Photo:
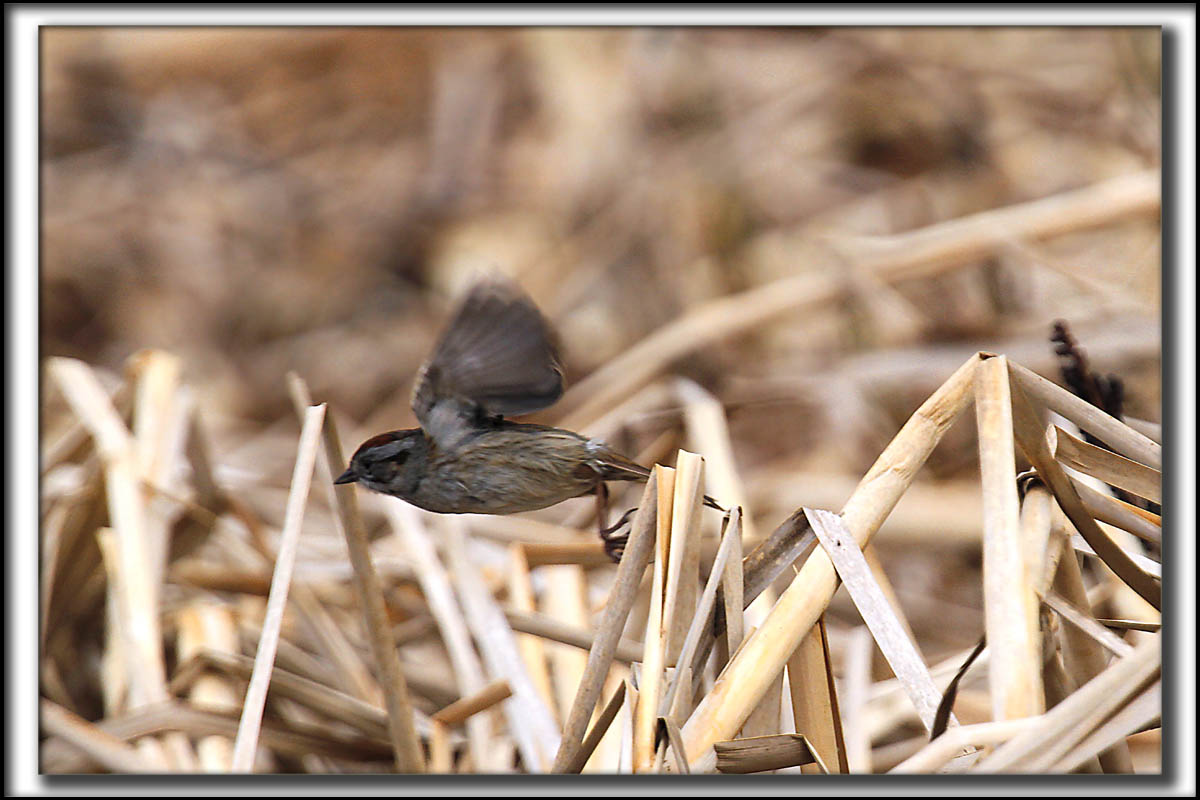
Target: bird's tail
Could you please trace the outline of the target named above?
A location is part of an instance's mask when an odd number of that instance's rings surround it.
[[[646,482],[651,474],[649,469],[610,450],[606,450],[598,456],[593,466],[600,475],[603,480]],[[704,495],[704,505],[722,512],[727,511],[724,507],[717,503],[712,497]]]

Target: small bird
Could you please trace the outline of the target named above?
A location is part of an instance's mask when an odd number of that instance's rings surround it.
[[[554,427],[513,422],[505,416],[527,414],[550,406],[563,394],[564,382],[554,332],[530,298],[510,281],[496,277],[480,281],[468,292],[415,380],[411,406],[421,427],[378,434],[362,443],[335,484],[356,482],[368,489],[394,496],[432,512],[503,514],[540,509],[574,497],[596,493],[601,506],[600,532],[609,556],[618,561],[627,536],[614,535],[633,512],[626,513],[616,525],[604,529],[602,515],[606,481],[647,481],[651,471],[619,454],[599,440]],[[724,510],[706,495],[705,505]]]

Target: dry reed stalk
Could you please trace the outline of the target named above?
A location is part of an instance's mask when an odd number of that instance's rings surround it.
[[[712,743],[730,738],[782,669],[786,661],[823,612],[837,588],[837,575],[828,557],[818,550],[809,557],[755,636],[751,636],[723,672],[712,692],[702,701],[682,730],[692,772],[711,771],[713,763]],[[913,415],[863,479],[841,515],[861,546],[868,542],[946,430],[971,400],[974,372],[981,358],[977,355],[969,359]]]
[[[842,690],[839,697],[848,769],[849,773],[868,774],[873,773],[870,730],[864,718],[867,697],[872,680],[872,660],[875,644],[868,626],[857,626],[846,636]]]
[[[1083,507],[1097,522],[1103,522],[1128,532],[1145,541],[1162,544],[1161,516],[1118,499],[1095,489],[1082,482],[1072,478],[1072,483]]]
[[[512,690],[506,680],[497,680],[488,684],[476,695],[463,698],[439,710],[432,715],[432,721],[446,725],[455,725],[463,722],[470,717],[481,712],[489,709],[512,696]]]
[[[286,640],[280,640],[277,656],[277,669],[282,668],[325,686],[334,687],[340,685],[334,667]],[[450,678],[439,673],[433,673],[423,664],[401,662],[401,668],[406,680],[416,692],[425,697],[433,704],[448,704],[461,696]],[[261,629],[241,619],[243,646],[251,647],[261,636]],[[343,690],[338,695],[353,698],[357,702],[369,705],[379,705],[362,699],[352,692]]]
[[[1119,454],[1157,470],[1162,468],[1161,445],[1145,436],[1093,405],[1020,365],[1010,362],[1009,369],[1011,378],[1029,398],[1064,417],[1095,436]]]
[[[700,517],[705,481],[705,462],[703,457],[681,449],[677,456],[671,521],[670,546],[663,605],[664,664],[669,667],[676,666],[681,648],[694,612],[698,590],[701,531]]]
[[[524,664],[539,695],[561,723],[563,710],[554,701],[554,690],[546,660],[546,649],[541,638],[514,622],[514,616],[530,616],[536,613],[536,603],[525,546],[517,542],[509,546],[508,599],[513,606],[505,611],[506,618],[514,630],[518,632],[517,641]]]
[[[1157,503],[1162,501],[1161,472],[1107,450],[1088,443],[1071,435],[1054,424],[1046,429],[1047,445],[1052,456],[1065,465],[1112,485]]]
[[[332,667],[303,647],[286,639],[281,639],[276,656],[278,668],[287,670],[316,682],[332,686],[336,684]],[[240,649],[242,653],[253,652],[262,636],[262,626],[255,621],[261,617],[266,602],[242,595],[234,606]],[[178,669],[172,680],[172,687],[181,679],[181,673]]]
[[[159,350],[143,350],[128,358],[127,373],[135,388],[133,423],[134,442],[143,481],[160,486],[169,486],[173,469],[181,459],[183,424],[186,418],[181,412],[179,377],[181,366],[177,357]],[[149,493],[144,501],[146,508],[144,519],[150,574],[149,581],[156,591],[161,587],[168,557],[170,534],[168,505],[158,493]]]
[[[123,644],[129,637],[126,620],[122,612],[123,582],[117,578],[122,569],[115,532],[110,527],[99,527],[94,533],[109,589],[105,598],[105,643],[101,666],[104,716],[118,715],[128,704],[128,669],[125,664],[127,649]]]
[[[297,757],[304,757],[313,753],[353,762],[364,760],[387,760],[392,747],[386,739],[350,734],[334,727],[279,720],[264,720],[260,737],[264,750]],[[177,731],[193,736],[235,736],[238,724],[236,712],[232,714],[195,708],[175,701],[168,701],[119,718],[108,719],[97,726],[125,741]],[[83,767],[77,760],[64,758],[62,749],[49,739],[43,749],[43,756],[53,760],[54,771],[77,771]]]
[[[736,536],[732,537],[729,545],[731,549],[721,574],[721,582],[722,608],[725,627],[725,653],[734,653],[743,641],[745,629],[744,615],[745,601],[742,546],[743,538],[740,528],[743,516],[741,506],[736,506],[736,519],[739,529]],[[702,629],[706,639],[709,629],[707,621]],[[705,648],[698,644],[696,648],[698,652]],[[723,668],[723,662],[717,669]]]
[[[927,774],[938,770],[964,750],[972,748],[982,748],[1000,744],[1038,724],[1040,717],[1025,717],[1016,719],[961,726],[949,730],[889,771],[898,774]]]
[[[1053,708],[1068,697],[1075,687],[1067,673],[1057,649],[1057,641],[1054,628],[1046,619],[1043,626],[1044,659],[1043,664],[1043,679],[1047,709]],[[1100,765],[1097,761],[1094,765],[1089,765],[1089,772],[1101,772]]]
[[[831,264],[813,264],[805,274],[780,279],[740,293],[711,300],[657,330],[571,388],[560,404],[569,411],[559,424],[577,430],[650,381],[668,365],[683,356],[784,314],[834,304],[844,297],[849,288],[841,276],[847,258],[859,269],[885,283],[933,275],[998,252],[1015,239],[1039,239],[1099,226],[1137,214],[1154,213],[1160,206],[1159,170],[1148,170],[1102,181],[1083,188],[1040,199],[961,217],[904,233],[854,242],[862,253],[831,256]]]
[[[773,679],[771,685],[767,687],[761,698],[747,716],[741,727],[738,735],[743,738],[771,735],[779,732],[782,718],[782,709],[784,673],[782,669]],[[773,587],[768,586],[742,613],[744,624],[760,625],[777,597]]]
[[[353,642],[347,635],[352,632],[316,599],[310,587],[293,582],[290,599],[303,624],[302,631],[308,635],[305,642],[316,651],[313,656],[285,639],[278,641],[277,664],[337,689],[340,693],[372,706],[383,705],[382,690],[371,676],[361,656],[359,642]],[[253,649],[262,636],[262,627],[243,622],[243,630],[251,639],[249,647]],[[335,659],[329,656],[329,650],[340,643],[348,652]],[[347,673],[346,669],[353,669],[353,677]]]
[[[1021,548],[1025,561],[1025,571],[1036,595],[1041,596],[1051,584],[1067,540],[1066,531],[1060,526],[1055,526],[1051,495],[1041,484],[1034,484],[1027,489],[1020,508],[1020,532]]]
[[[589,616],[585,603],[586,587],[585,575],[580,567],[575,565],[559,565],[541,567],[545,585],[542,603],[545,615],[557,622],[588,634]],[[587,653],[577,648],[554,643],[548,650],[554,680],[553,685],[556,691],[550,708],[568,708],[586,667]]]
[[[371,560],[368,539],[359,513],[354,485],[347,484],[334,486],[336,514],[334,520],[345,538],[354,574],[353,581],[362,611],[376,667],[379,671],[388,715],[390,734],[397,768],[402,772],[423,772],[425,768],[423,755],[413,722],[413,711],[390,627],[380,581]],[[338,434],[331,415],[326,415],[322,431],[324,458],[328,476],[339,474],[345,462]],[[289,373],[289,388],[294,398],[307,399],[310,393],[302,380],[294,373]]]
[[[431,773],[449,773],[453,771],[453,751],[450,741],[449,728],[447,724],[434,720],[432,724],[429,740],[429,755],[428,768]]]
[[[806,765],[800,768],[806,774],[835,771],[845,775],[849,770],[840,707],[835,685],[823,615],[791,654],[787,662],[789,690],[794,722],[797,732],[803,734],[819,763],[813,766]]]
[[[785,667],[782,679],[779,725],[778,732],[786,734],[793,734],[797,732],[794,720],[794,714],[790,700],[790,686],[788,673]],[[795,765],[783,769],[784,774],[802,774],[803,770],[801,765]],[[703,687],[705,692],[711,689],[712,683],[710,679]]]
[[[383,709],[344,692],[276,666],[271,672],[270,697],[290,700],[321,715],[358,729],[365,735],[382,739],[388,736],[388,723]],[[182,664],[172,682],[172,688],[177,691],[187,689],[201,679],[203,670],[213,670],[237,680],[251,680],[255,662],[247,656],[224,653],[209,649],[198,652],[189,661]]]
[[[571,565],[590,568],[609,566],[612,562],[605,550],[602,542],[593,540],[551,544],[532,542],[525,545],[527,560],[530,568],[555,565]]]
[[[930,731],[941,696],[910,633],[900,621],[891,604],[876,582],[875,575],[841,517],[830,512],[805,508],[805,512],[813,529],[847,589],[875,641],[917,710],[922,723]]]
[[[466,554],[466,533],[460,519],[451,517],[446,519],[452,580],[464,610],[466,621],[481,652],[490,675],[507,680],[512,689],[512,697],[504,703],[503,709],[513,739],[527,771],[542,772],[548,769],[561,741],[561,732],[550,710],[541,700],[521,660],[514,633],[505,619],[502,611],[476,566]]]
[[[764,540],[755,545],[742,561],[744,599],[747,607],[782,574],[790,567],[805,560],[816,546],[817,542],[801,509],[797,509]]]
[[[904,631],[907,637],[916,645],[917,637],[912,628],[900,602],[899,598],[884,568],[876,547],[874,541],[862,550],[862,554],[871,571],[873,579],[890,606],[896,621]]]
[[[310,587],[303,583],[298,583],[293,590],[293,601],[320,650],[333,666],[334,683],[344,691],[370,704],[380,704],[384,689],[374,677],[370,668],[356,647],[348,640],[346,629],[336,621]],[[288,389],[298,418],[302,420],[306,409],[312,405],[307,385],[294,373],[288,373]],[[339,508],[338,488],[332,481],[335,475],[327,454],[320,472],[330,508]],[[260,537],[252,537],[268,564],[275,557],[263,546]],[[338,515],[333,518],[334,526],[346,533]],[[354,568],[351,564],[351,578],[353,582]],[[330,435],[327,431],[325,436],[327,443]]]
[[[1068,549],[1070,535],[1064,526],[1055,523],[1063,518],[1054,506],[1052,497],[1041,483],[1032,482],[1028,487],[1022,502],[1020,519],[1022,548],[1026,559],[1026,569],[1038,598],[1044,597],[1049,590],[1061,560]],[[1039,615],[1040,633],[1042,649],[1042,680],[1045,708],[1052,708],[1066,698],[1074,688],[1059,654],[1057,639],[1046,610],[1042,609]],[[1100,771],[1097,762],[1093,771]]]
[[[116,736],[92,724],[61,706],[43,698],[40,702],[40,721],[43,728],[49,735],[56,736],[110,771],[120,773],[162,773],[170,770],[166,759],[149,751],[137,749]]]
[[[113,665],[120,668],[130,710],[167,700],[165,669],[163,661],[159,587],[153,577],[162,571],[154,568],[165,551],[161,542],[155,548],[149,540],[149,532],[155,523],[147,519],[146,496],[140,484],[144,473],[137,439],[127,429],[93,371],[82,362],[57,357],[49,361],[47,369],[60,388],[70,408],[90,432],[103,465],[111,532],[99,539],[108,576],[109,600],[117,636],[111,640],[121,651]],[[196,760],[186,740],[169,736],[165,753],[171,768],[189,769]],[[158,750],[160,743],[149,739],[137,745],[143,751]],[[109,693],[110,707],[115,694]]]
[[[632,751],[633,728],[639,693],[637,689],[633,687],[631,679],[627,678],[624,683],[625,689],[625,700],[622,704],[616,721],[620,728],[621,739],[618,754],[617,772],[624,774],[629,774],[633,772]]]
[[[1083,507],[1072,482],[1051,455],[1045,441],[1044,433],[1035,413],[1018,384],[1021,372],[1010,370],[1014,429],[1018,443],[1075,527],[1108,567],[1144,599],[1157,609],[1161,609],[1161,587],[1109,538]],[[1113,420],[1114,425],[1136,435],[1133,431]]]
[[[60,556],[64,547],[64,531],[67,525],[71,508],[65,501],[50,508],[41,521],[41,560],[39,574],[39,647],[45,650],[50,621],[50,603],[58,569]]]
[[[1158,633],[1161,629],[1161,623],[1151,623],[1137,620],[1117,619],[1098,619],[1096,620],[1106,627],[1118,630],[1129,630],[1153,633]]]
[[[662,743],[659,748],[659,754],[656,758],[655,771],[660,772],[664,771],[663,767],[667,751],[672,755],[671,767],[673,772],[685,775],[689,772],[683,749],[681,735],[677,724],[672,719],[660,717],[658,723],[658,729],[656,736]]]
[[[58,384],[70,407],[92,435],[104,466],[109,508],[117,547],[114,555],[122,576],[113,590],[124,626],[128,658],[130,705],[136,706],[165,700],[165,673],[162,662],[160,625],[157,614],[158,590],[148,582],[150,571],[144,532],[144,512],[134,440],[89,367],[78,361],[56,358],[49,362],[47,370]]]
[[[487,683],[482,665],[472,643],[470,632],[461,608],[456,600],[449,573],[438,556],[432,537],[425,527],[422,513],[412,505],[390,498],[378,498],[392,527],[415,566],[422,593],[437,624],[452,665],[456,682],[461,696],[469,696],[481,691]],[[468,746],[474,764],[484,764],[486,744],[491,735],[491,724],[487,716],[477,716],[466,722]]]
[[[44,477],[62,464],[83,461],[91,447],[92,434],[89,428],[77,415],[58,438],[46,445],[42,450],[39,465],[41,473]],[[121,382],[110,396],[110,402],[123,424],[127,424],[132,410],[132,391],[129,382]],[[55,384],[48,384],[46,389],[51,390]]]
[[[168,582],[213,592],[231,592],[237,594],[266,597],[270,591],[271,575],[266,569],[238,567],[222,563],[184,559],[174,563],[167,576]]]
[[[928,744],[927,736],[917,736],[897,740],[897,741],[879,745],[874,747],[872,753],[873,765],[878,774],[887,773],[894,769],[905,760],[916,754]]]
[[[1158,623],[1162,621],[1162,613],[1138,595],[1101,562],[1097,566],[1103,580],[1088,590],[1092,608],[1106,607],[1113,616]],[[1116,541],[1120,542],[1123,550],[1130,554],[1134,562],[1143,567],[1147,574],[1161,581],[1164,567],[1159,562],[1148,559],[1140,552],[1132,552],[1142,550],[1142,543],[1124,531],[1101,523],[1101,527]],[[1152,637],[1143,632],[1134,631],[1124,635],[1125,639],[1134,645]]]
[[[737,470],[732,441],[724,408],[720,400],[693,381],[686,379],[676,379],[673,389],[683,406],[683,415],[689,439],[695,452],[704,453],[707,492],[727,508],[742,507],[741,524],[746,539],[756,542],[757,536],[753,524],[745,486]]]
[[[688,632],[697,622],[696,601],[701,540],[700,514],[704,489],[705,462],[701,456],[680,449],[677,456],[669,539],[669,555],[666,567],[661,628],[663,666],[667,669],[659,674],[659,682],[655,689],[656,719],[654,723],[655,753],[654,771],[659,771],[669,749],[673,764],[678,764],[683,752],[673,745],[672,737],[678,734],[676,718],[669,715],[673,705],[683,717],[692,705],[690,662],[688,667],[681,666],[681,654]],[[711,603],[703,613],[705,621],[712,610]],[[670,690],[672,684],[678,689],[672,696]],[[651,635],[652,627],[647,627],[647,639]],[[714,598],[716,585],[713,581]]]
[[[581,771],[588,773],[615,773],[622,757],[621,746],[622,731],[621,726],[613,726],[611,720],[605,721],[604,715],[610,713],[609,706],[597,710],[590,733],[585,739],[585,749],[594,737],[599,737],[599,742],[595,746]],[[626,665],[619,665],[612,669],[605,683],[603,692],[611,698],[623,691],[631,671]],[[624,704],[618,701],[611,710],[614,719]]]
[[[1065,670],[1075,686],[1082,686],[1102,673],[1108,664],[1108,660],[1098,642],[1073,625],[1060,630],[1059,635]],[[1072,549],[1068,547],[1066,555],[1060,560],[1052,585],[1054,591],[1075,608],[1090,616],[1091,610],[1077,557]],[[1101,768],[1108,772],[1127,773],[1132,771],[1132,761],[1127,747],[1122,741],[1099,755]]]
[[[321,429],[327,408],[323,404],[309,408],[302,428],[274,573],[254,668],[243,705],[231,767],[232,772],[251,772],[268,689],[299,540],[299,536],[315,463]]]
[[[204,650],[231,655],[238,651],[237,631],[231,612],[227,607],[204,601],[195,601],[184,607],[178,614],[178,656],[182,664]],[[199,675],[188,689],[188,701],[199,708],[234,709],[238,707],[238,695],[229,682],[212,675]],[[233,756],[233,741],[226,737],[210,736],[195,743],[199,768],[204,772],[223,773],[231,771]]]
[[[1125,744],[1126,738],[1161,720],[1162,700],[1162,683],[1160,679],[1122,709],[1048,769],[1052,772],[1070,772],[1091,759],[1117,745]]]
[[[744,638],[746,609],[790,566],[802,560],[810,552],[816,541],[801,511],[796,511],[738,562],[730,561],[727,565],[728,574],[722,584],[722,604],[714,608],[713,621],[704,623],[701,641],[696,650],[691,669],[694,675],[703,675],[704,663],[711,651],[717,635],[726,634],[725,646],[718,650],[717,670],[723,669],[729,654],[737,650]]]
[[[717,771],[726,774],[743,774],[772,771],[796,766],[813,765],[823,774],[829,774],[816,751],[802,734],[777,734],[773,735],[738,739],[714,744]]]
[[[1071,545],[1076,552],[1096,558],[1099,563],[1098,568],[1102,570],[1106,576],[1110,576],[1115,582],[1102,587],[1096,587],[1096,591],[1102,591],[1107,595],[1111,595],[1120,587],[1126,586],[1112,572],[1104,568],[1103,561],[1091,546],[1079,534],[1072,534],[1071,539]],[[1162,579],[1162,565],[1145,556],[1135,553],[1127,553],[1128,557],[1141,569],[1153,578]],[[1133,596],[1139,600],[1141,607],[1145,609],[1151,614],[1158,614],[1159,612],[1135,594]],[[1120,531],[1115,528],[1110,528],[1115,533]]]
[[[1041,645],[1038,621],[1038,604],[1027,568],[1030,555],[1023,552],[1016,475],[1011,399],[1006,357],[999,355],[984,359],[975,374],[975,396],[982,486],[984,531],[983,560],[986,635],[993,654],[989,677],[994,721],[1038,715],[1044,710],[1044,695],[1041,680]]]
[[[337,686],[366,702],[376,704],[382,700],[382,688],[372,675],[369,667],[361,656],[358,648],[352,645],[347,636],[348,631],[335,618],[316,596],[311,587],[300,583],[294,588],[292,600],[300,613],[321,654],[330,660]]]
[[[587,764],[591,764],[592,756],[607,736],[613,721],[625,704],[627,681],[622,680],[618,683],[609,700],[598,714],[582,743],[580,753],[578,758]]]
[[[911,722],[920,723],[915,709],[897,678],[875,682],[870,688],[870,700],[866,718],[872,741],[883,737],[901,725]],[[949,683],[965,662],[973,648],[968,648],[944,659],[929,670],[931,675],[939,689],[944,692]],[[960,686],[973,678],[990,665],[990,650],[985,648],[958,682]]]
[[[1162,441],[1162,433],[1161,424],[1126,416],[1123,421],[1132,429],[1156,443],[1161,445]]]
[[[223,509],[225,499],[215,477],[210,454],[211,449],[205,429],[198,412],[193,405],[189,411],[187,437],[185,445],[185,456],[191,471],[191,481],[197,505],[215,512]]]
[[[644,650],[641,666],[638,703],[634,711],[632,754],[633,772],[644,772],[650,769],[654,758],[658,713],[666,661],[664,631],[664,601],[670,563],[672,520],[677,472],[673,469],[656,465],[655,470],[658,474],[655,549],[649,607],[644,640]]]
[[[1133,647],[1101,625],[1090,615],[1077,608],[1064,598],[1052,591],[1045,594],[1042,599],[1044,603],[1066,621],[1088,635],[1116,656],[1122,657],[1130,653]]]
[[[595,640],[594,633],[583,628],[565,624],[545,614],[520,611],[507,607],[504,611],[506,618],[513,630],[541,639],[545,639],[588,651],[593,647]],[[641,661],[644,645],[631,639],[622,638],[617,641],[613,657],[626,663]]]
[[[1156,637],[1140,644],[1130,655],[1113,660],[1104,671],[1078,689],[1058,705],[1035,720],[1034,724],[1019,733],[976,764],[975,771],[986,772],[1038,771],[1049,767],[1068,752],[1108,717],[1124,705],[1129,697],[1145,682],[1159,672],[1161,665],[1160,641]]]
[[[691,707],[691,693],[694,680],[693,669],[693,660],[713,610],[718,586],[726,572],[727,566],[740,548],[741,534],[741,507],[734,507],[726,518],[723,535],[708,578],[677,658],[677,668],[668,683],[660,708],[660,715],[676,720],[685,719]]]
[[[563,738],[552,769],[555,773],[578,772],[587,757],[580,758],[583,739],[609,669],[617,642],[621,635],[653,548],[658,514],[658,481],[663,468],[656,466],[643,491],[641,500],[632,522],[628,541],[596,632],[595,643],[590,651],[587,666],[563,728]],[[627,702],[633,703],[627,690]]]

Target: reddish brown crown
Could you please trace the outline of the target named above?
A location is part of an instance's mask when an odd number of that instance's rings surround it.
[[[372,448],[393,442],[401,437],[399,432],[394,431],[376,435],[363,442],[358,449],[360,451]]]

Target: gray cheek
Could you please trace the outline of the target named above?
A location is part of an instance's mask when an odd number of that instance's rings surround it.
[[[358,483],[368,489],[374,491],[384,491],[383,487],[374,478],[368,477],[360,479]]]
[[[389,494],[393,493],[395,488],[392,484],[391,480],[383,477],[384,470],[375,469],[367,472],[358,482],[364,487],[372,491]]]

